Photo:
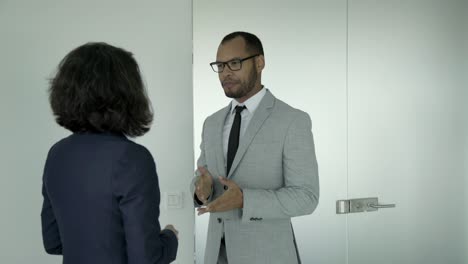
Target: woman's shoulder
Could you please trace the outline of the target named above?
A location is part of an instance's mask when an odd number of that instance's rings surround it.
[[[137,158],[152,158],[152,156],[150,152],[145,146],[130,140],[128,140],[125,144],[125,154]]]
[[[111,156],[124,156],[137,158],[152,157],[148,149],[144,146],[127,138],[126,136],[106,133],[74,133],[59,140],[50,148],[49,153],[60,153],[64,151],[69,152],[69,151],[90,152],[99,152],[103,154],[107,153]]]

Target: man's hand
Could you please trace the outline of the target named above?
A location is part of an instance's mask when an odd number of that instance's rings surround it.
[[[228,187],[227,191],[222,195],[215,200],[210,203],[205,207],[197,208],[198,214],[199,216],[207,212],[220,212],[227,211],[238,208],[243,208],[243,194],[239,186],[235,182],[224,177],[219,177],[220,182],[224,185]]]
[[[211,194],[213,182],[212,176],[211,175],[207,169],[203,167],[198,167],[198,170],[201,175],[199,175],[195,185],[195,193],[198,199],[204,204],[206,204],[208,198]]]

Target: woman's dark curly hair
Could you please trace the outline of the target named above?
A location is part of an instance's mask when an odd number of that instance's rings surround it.
[[[152,108],[143,83],[138,65],[132,54],[124,49],[118,48],[105,43],[87,43],[73,50],[60,62],[56,76],[50,81],[49,99],[52,110],[58,124],[73,132],[92,132],[101,133],[108,132],[122,134],[132,137],[140,136],[149,131],[153,116]]]

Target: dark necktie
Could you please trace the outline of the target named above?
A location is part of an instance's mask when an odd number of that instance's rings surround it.
[[[226,177],[228,175],[238,148],[239,143],[239,139],[241,124],[241,112],[247,107],[243,106],[239,106],[239,105],[235,107],[236,114],[231,128],[228,144],[227,159],[227,173]]]

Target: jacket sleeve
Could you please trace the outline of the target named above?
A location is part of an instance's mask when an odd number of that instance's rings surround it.
[[[209,169],[207,165],[205,154],[205,143],[204,139],[205,133],[205,128],[206,122],[205,120],[203,127],[202,136],[202,140],[200,146],[200,155],[197,161],[197,166],[200,167],[205,167],[209,172]],[[202,202],[198,199],[195,193],[195,185],[198,178],[198,177],[195,172],[191,182],[190,187],[191,192],[194,202],[194,207],[198,207],[202,206]],[[211,194],[208,198],[208,202],[212,201],[213,195],[213,191],[214,189],[212,185]]]
[[[244,203],[242,221],[247,222],[253,219],[260,220],[264,219],[285,218],[309,214],[313,212],[318,204],[319,196],[319,188],[318,169],[315,152],[313,137],[311,130],[312,126],[310,118],[308,114],[304,112],[300,112],[290,123],[284,142],[284,146],[282,160],[284,187],[275,190],[253,189],[243,189]]]
[[[58,226],[51,203],[51,202],[47,193],[46,186],[43,179],[42,190],[43,200],[43,204],[41,214],[41,219],[42,233],[43,243],[45,250],[48,254],[57,255],[62,255],[62,244]],[[44,170],[44,175],[46,174],[47,164]]]
[[[130,146],[125,153],[116,166],[112,184],[113,191],[118,203],[122,217],[127,247],[128,264],[142,264],[169,263],[175,260],[178,246],[178,242],[174,233],[169,230],[161,230],[159,222],[159,215],[160,193],[157,173],[154,161],[148,150],[142,146],[134,144]]]

